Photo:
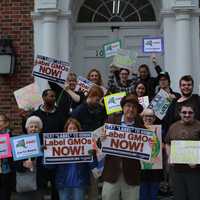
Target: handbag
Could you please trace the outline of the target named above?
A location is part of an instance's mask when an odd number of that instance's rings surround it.
[[[36,170],[32,171],[20,172],[16,172],[16,191],[20,193],[20,192],[24,192],[35,191],[37,190],[37,185],[36,174]]]

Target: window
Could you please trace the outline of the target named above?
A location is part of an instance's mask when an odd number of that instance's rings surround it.
[[[151,3],[147,0],[85,0],[85,1],[81,7],[79,13],[78,18],[78,22],[86,23],[87,22],[125,22],[156,21],[154,10]]]

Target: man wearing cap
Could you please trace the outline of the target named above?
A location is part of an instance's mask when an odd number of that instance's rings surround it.
[[[176,99],[180,98],[180,94],[173,91],[170,86],[171,81],[170,78],[169,74],[170,73],[166,72],[163,71],[159,73],[158,78],[159,84],[159,88],[158,88],[159,90],[162,89],[166,91],[170,96],[172,99]]]
[[[102,193],[102,200],[119,200],[121,195],[121,200],[138,200],[139,196],[140,163],[138,160],[120,157],[108,155],[106,155],[103,174],[102,175],[104,183]],[[142,121],[139,114],[142,110],[142,108],[138,102],[137,96],[131,94],[130,95],[123,97],[121,101],[122,113],[116,113],[109,117],[107,122],[111,124],[117,124],[123,126],[131,126],[144,128]]]

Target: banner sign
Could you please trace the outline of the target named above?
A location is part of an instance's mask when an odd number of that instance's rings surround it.
[[[126,92],[119,92],[121,93],[117,93],[110,95],[104,97],[104,102],[106,110],[107,115],[109,115],[113,113],[122,111],[122,109],[120,103],[121,99],[125,96],[126,96]]]
[[[11,147],[10,142],[10,137],[8,133],[4,133],[6,134],[0,134],[0,159],[11,157],[12,157]]]
[[[117,40],[119,41],[113,41],[115,42],[108,43],[104,45],[103,46],[104,54],[106,58],[113,56],[117,54],[118,49],[121,49],[121,40]]]
[[[162,53],[164,50],[164,45],[163,38],[161,37],[149,37],[147,38],[143,38],[143,45],[142,43],[143,49],[143,53]]]
[[[120,49],[116,52],[118,53],[114,56],[113,61],[111,64],[111,66],[114,66],[120,68],[125,68],[131,70],[133,70],[133,66],[136,62],[137,54],[136,52],[131,52],[133,51],[122,49]]]
[[[26,86],[22,88],[15,91],[14,94],[15,98],[19,108],[21,109],[28,110],[37,109],[43,102],[41,95],[40,96],[37,86],[36,82]]]
[[[41,146],[40,142],[39,135],[38,133],[33,133],[35,134],[30,134],[13,137],[9,140],[11,140],[11,144],[12,148],[13,158],[14,160],[18,160],[29,159],[29,158],[42,156],[43,154],[41,150]]]
[[[163,119],[166,114],[167,111],[172,102],[172,101],[167,92],[162,89],[156,94],[156,95],[150,103],[148,107],[149,108],[154,110],[156,116],[161,120]]]
[[[142,161],[141,164],[141,169],[149,170],[154,169],[161,169],[163,168],[162,155],[162,130],[161,125],[151,125],[149,128],[149,130],[153,131],[155,133],[153,137],[152,144],[152,150],[151,157],[150,161]]]
[[[138,97],[139,104],[142,105],[142,106],[144,109],[148,107],[149,103],[149,97],[148,96],[144,96],[142,97]]]
[[[38,55],[36,59],[32,74],[34,76],[49,80],[49,81],[57,83],[64,84],[67,78],[68,74],[69,73],[71,64],[68,62],[61,61],[56,59],[44,56]]]
[[[78,76],[77,83],[75,90],[75,91],[79,91],[84,93],[85,97],[87,95],[90,89],[94,84],[92,82],[85,78],[81,76]]]
[[[92,155],[89,154],[89,152],[92,148],[92,132],[75,132],[71,133],[44,133],[43,135],[44,147],[45,145],[44,154],[44,163],[47,164],[58,164],[73,163],[88,162],[92,162],[93,160]]]
[[[177,164],[200,164],[200,141],[189,141],[179,140],[179,141],[174,140],[172,141],[171,142],[170,159],[170,163]]]
[[[105,129],[107,137],[106,139],[102,141],[102,152],[106,154],[122,157],[141,160],[148,160],[148,162],[151,158],[152,146],[152,142],[154,134],[152,131],[145,129],[138,128],[132,127],[127,127],[111,124],[105,124]]]

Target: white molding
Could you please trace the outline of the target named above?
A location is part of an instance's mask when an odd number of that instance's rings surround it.
[[[57,9],[58,5],[58,1],[56,0],[38,0],[37,10],[38,8],[38,10],[42,10],[45,9],[43,10],[50,9]]]

